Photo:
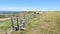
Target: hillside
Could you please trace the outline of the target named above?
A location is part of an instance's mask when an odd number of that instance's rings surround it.
[[[22,33],[25,34],[60,34],[60,12],[39,12],[39,14],[35,14],[35,18],[33,13],[25,14],[28,15],[27,18],[27,24],[29,25],[26,25],[26,30]],[[19,34],[23,32],[17,31],[19,32],[14,32],[14,34]],[[30,26],[29,24],[30,22]],[[38,12],[37,11],[37,13],[38,13]]]
[[[60,34],[60,12],[37,12],[34,14],[34,12],[26,12],[26,13],[21,13],[16,16],[20,16],[21,19],[24,15],[26,15],[26,30],[25,31],[23,31],[23,33],[22,33],[22,31],[15,31],[10,34],[21,34],[21,33],[23,34]],[[7,23],[10,24],[10,27],[11,27],[11,23]],[[0,23],[0,24],[2,24]],[[1,25],[0,26],[1,27]],[[0,28],[0,29],[2,29]],[[7,26],[6,27],[7,27]]]

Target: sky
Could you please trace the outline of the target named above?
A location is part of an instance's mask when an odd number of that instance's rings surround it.
[[[0,11],[31,11],[35,10],[42,11],[59,11],[60,9],[60,0],[0,0]]]

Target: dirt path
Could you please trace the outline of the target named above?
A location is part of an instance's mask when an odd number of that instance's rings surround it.
[[[6,33],[11,34],[12,30],[13,29],[10,30]]]
[[[5,32],[1,33],[4,34],[11,34],[12,30],[12,29]]]
[[[11,19],[12,18],[0,18],[0,21],[3,21]]]

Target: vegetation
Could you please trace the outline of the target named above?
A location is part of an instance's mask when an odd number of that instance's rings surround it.
[[[5,18],[7,16],[3,15],[0,15],[0,18]]]
[[[20,33],[25,34],[60,34],[60,12],[36,12],[34,16],[34,12],[29,12],[31,13],[27,12],[22,12],[24,13],[21,13],[15,16],[18,16],[22,19],[23,16],[26,15],[26,30],[24,31],[15,31],[10,34],[22,34]],[[6,30],[11,28],[11,21],[9,20],[7,21],[2,22],[4,23],[0,23],[0,33],[7,31]],[[35,15],[35,19],[34,17]],[[8,27],[8,25],[9,25],[9,26]]]

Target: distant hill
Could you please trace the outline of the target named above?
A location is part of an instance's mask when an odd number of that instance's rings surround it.
[[[17,14],[21,12],[18,11],[0,11],[0,14]]]

